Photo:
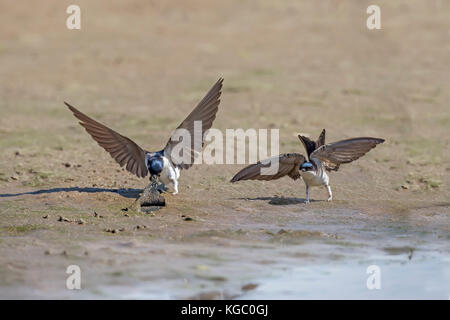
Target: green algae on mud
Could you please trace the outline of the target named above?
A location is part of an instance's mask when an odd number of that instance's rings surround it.
[[[38,230],[43,230],[48,229],[48,226],[44,225],[32,224],[26,224],[24,225],[4,226],[0,227],[0,235],[20,235],[25,233],[29,233]]]

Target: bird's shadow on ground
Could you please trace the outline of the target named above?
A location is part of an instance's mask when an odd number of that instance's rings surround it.
[[[82,187],[84,188],[76,187],[68,187],[64,188],[59,188],[43,189],[34,191],[18,193],[0,194],[0,198],[14,197],[18,196],[27,195],[36,195],[53,193],[66,192],[94,193],[101,193],[103,192],[116,193],[123,197],[137,199],[140,195],[140,193],[144,190],[140,189],[112,189],[89,187]]]
[[[274,205],[287,205],[300,204],[304,204],[306,199],[304,198],[283,197],[278,197],[274,196],[276,197],[266,197],[246,198],[238,198],[239,200],[256,201],[268,201],[269,204]],[[310,202],[317,202],[320,200],[310,200]]]

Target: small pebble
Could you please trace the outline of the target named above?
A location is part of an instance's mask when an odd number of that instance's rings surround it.
[[[121,232],[126,230],[123,228],[117,229],[113,229],[109,228],[105,230],[105,232],[109,232],[115,234]]]
[[[71,220],[65,217],[61,216],[59,216],[58,221],[63,222],[73,222]]]
[[[94,211],[94,217],[103,218],[103,216],[98,214],[98,213]]]
[[[247,284],[241,287],[243,288],[240,288],[244,291],[249,291],[254,289],[258,287],[258,284],[252,283],[248,283],[250,284]]]

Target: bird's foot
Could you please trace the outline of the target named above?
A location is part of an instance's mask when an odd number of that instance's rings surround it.
[[[310,202],[310,200],[308,199],[304,201],[305,204],[309,204]]]
[[[327,201],[329,202],[332,201],[333,195],[331,189],[332,188],[328,185],[327,184],[326,188],[328,192],[329,197],[328,197]]]
[[[178,194],[178,191],[175,191],[171,194],[174,195]]]

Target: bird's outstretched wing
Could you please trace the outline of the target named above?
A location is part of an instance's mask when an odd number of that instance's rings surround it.
[[[283,154],[269,158],[246,167],[240,171],[232,178],[230,182],[234,182],[242,180],[273,180],[278,179],[287,175],[294,180],[300,178],[299,169],[302,163],[306,160],[303,155],[296,153],[290,153],[288,154]]]
[[[353,138],[339,141],[321,146],[313,152],[311,154],[310,158],[315,158],[320,160],[326,169],[337,171],[339,168],[340,164],[349,163],[361,157],[377,145],[386,141],[383,139],[368,137],[361,137],[359,138]]]
[[[127,170],[139,177],[146,177],[148,170],[145,164],[145,151],[136,144],[135,142],[87,116],[66,102],[63,103],[73,112],[74,116],[80,120],[80,125],[84,127],[87,132],[91,135],[93,139],[111,155],[120,166],[126,165]]]
[[[298,135],[298,137],[304,146],[306,151],[307,151],[308,158],[310,157],[311,153],[315,151],[316,149],[325,144],[325,137],[326,133],[325,129],[323,129],[319,137],[316,141],[311,140],[310,138],[302,135]]]
[[[320,135],[316,141],[316,149],[322,146],[323,145],[325,145],[326,134],[326,130],[324,129],[323,129]]]
[[[164,149],[164,154],[177,166],[183,169],[187,169],[192,166],[197,155],[202,151],[204,143],[203,137],[206,131],[211,128],[212,124],[216,117],[220,100],[223,79],[221,77],[213,86],[206,95],[195,108],[177,128],[171,136]],[[183,138],[183,133],[186,133],[190,135],[190,141],[180,139],[180,134]],[[200,126],[194,127],[194,122],[198,121]],[[176,150],[174,147],[180,144]],[[177,151],[182,150],[181,153]]]

